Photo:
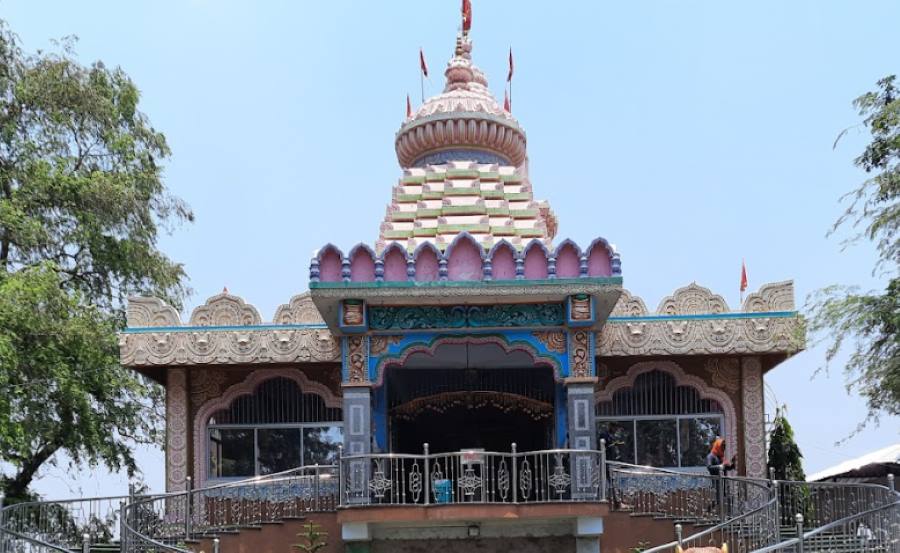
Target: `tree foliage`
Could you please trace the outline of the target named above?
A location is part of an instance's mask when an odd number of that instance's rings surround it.
[[[292,547],[304,553],[313,553],[327,547],[328,532],[323,530],[320,525],[312,521],[308,521],[303,526],[303,531],[296,536],[301,539],[304,543],[293,544]]]
[[[802,465],[802,455],[798,446],[795,441],[793,430],[784,413],[784,409],[779,409],[774,420],[774,426],[769,438],[768,465],[772,477],[778,480],[805,481],[806,477]]]
[[[158,386],[119,366],[116,333],[124,324],[124,301],[131,294],[156,294],[178,306],[185,292],[183,267],[169,260],[157,247],[158,233],[193,217],[186,205],[166,192],[159,163],[170,154],[164,137],[138,108],[138,88],[121,69],[109,69],[99,62],[84,67],[73,56],[70,40],[55,53],[24,54],[15,35],[0,20],[0,459],[14,468],[1,479],[9,498],[23,498],[36,472],[62,450],[76,463],[104,464],[113,469],[136,470],[131,445],[158,441],[160,393]]]
[[[877,421],[880,414],[900,415],[900,292],[900,95],[895,83],[895,75],[879,80],[876,90],[865,94],[855,100],[854,105],[863,119],[862,124],[871,136],[871,141],[854,162],[870,176],[848,195],[850,205],[831,231],[850,225],[856,231],[850,241],[863,239],[874,243],[879,254],[873,270],[877,276],[888,278],[884,291],[862,292],[859,288],[834,285],[821,290],[809,299],[809,330],[821,340],[827,341],[826,360],[831,362],[846,344],[850,348],[850,357],[845,368],[848,389],[860,393],[867,401],[868,415],[865,422]]]

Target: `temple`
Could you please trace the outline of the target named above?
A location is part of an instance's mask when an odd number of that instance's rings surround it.
[[[166,491],[186,494],[186,519],[168,498],[157,507],[158,520],[188,521],[182,535],[199,550],[225,549],[288,550],[300,528],[297,517],[315,521],[330,532],[325,551],[464,551],[477,539],[481,550],[612,552],[672,540],[676,521],[685,535],[767,504],[769,494],[752,483],[766,477],[763,376],[804,346],[791,281],[766,284],[732,309],[720,295],[694,283],[677,289],[653,310],[623,284],[627,267],[612,241],[616,228],[585,244],[557,238],[557,218],[546,201],[537,200],[528,172],[527,136],[522,126],[492,95],[485,74],[475,65],[468,25],[463,25],[445,72],[446,87],[403,120],[394,140],[401,174],[391,190],[384,218],[372,241],[344,248],[324,243],[309,262],[309,290],[290,299],[267,322],[253,306],[227,291],[210,298],[183,321],[175,309],[156,298],[131,298],[121,344],[121,362],[166,386]],[[707,484],[706,456],[715,438],[721,437],[741,479],[728,493]],[[180,550],[160,528],[127,519],[130,540],[148,540],[142,550]],[[658,493],[662,484],[683,492],[683,503]],[[677,487],[694,473],[698,483]],[[191,491],[208,490],[198,501]]]

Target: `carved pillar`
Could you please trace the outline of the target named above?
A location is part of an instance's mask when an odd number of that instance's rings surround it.
[[[369,351],[370,342],[368,336],[347,336],[342,339],[342,371],[344,383],[343,396],[344,442],[344,456],[364,455],[371,453],[372,401],[371,384],[368,377]],[[368,459],[349,460],[346,473],[348,498],[350,502],[366,502],[368,498],[368,482],[370,475]]]
[[[569,448],[591,450],[596,449],[596,422],[594,404],[594,379],[571,379],[566,382],[567,398],[568,438]]]
[[[569,448],[583,450],[596,450],[596,423],[594,403],[594,387],[596,378],[582,378],[580,379],[570,379],[566,381],[567,398],[568,438]],[[596,466],[596,460],[592,454],[575,454],[571,455],[570,465],[572,474],[572,497],[578,499],[588,499],[593,492],[594,472]]]
[[[187,398],[187,374],[185,368],[174,368],[167,371],[166,392],[166,487],[167,492],[181,491],[185,489],[187,470],[187,445],[188,441],[187,430],[188,403]]]
[[[741,359],[744,444],[744,464],[746,468],[746,475],[750,477],[766,478],[766,459],[765,442],[763,380],[761,363],[759,357],[746,357]]]
[[[371,453],[371,389],[367,386],[351,386],[345,386],[343,393],[344,445],[344,456],[364,455]],[[348,500],[351,504],[356,503],[368,503],[368,483],[370,476],[370,460],[366,458],[345,460],[346,491]]]

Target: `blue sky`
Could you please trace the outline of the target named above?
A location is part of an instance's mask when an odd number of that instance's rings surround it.
[[[626,286],[652,308],[674,289],[695,281],[723,295],[736,309],[741,258],[747,261],[751,291],[767,282],[794,279],[799,305],[809,292],[833,282],[877,287],[871,275],[874,249],[865,244],[842,251],[839,239],[824,236],[843,209],[837,199],[864,178],[851,164],[868,137],[855,130],[833,151],[835,135],[859,121],[849,102],[887,74],[900,72],[897,2],[771,1],[739,2],[542,2],[474,0],[473,58],[486,72],[494,93],[502,99],[508,47],[517,59],[513,111],[528,133],[531,177],[536,197],[549,200],[560,219],[560,238],[571,237],[582,243],[603,235],[621,249]],[[432,73],[426,94],[439,93],[458,24],[457,0],[285,2],[174,1],[77,3],[40,0],[2,0],[0,12],[30,50],[50,48],[50,39],[77,34],[80,59],[122,66],[142,90],[141,108],[168,138],[174,154],[166,165],[166,184],[194,208],[198,221],[161,240],[164,251],[185,264],[195,292],[187,311],[226,286],[258,307],[265,318],[306,287],[309,253],[329,240],[347,248],[360,241],[374,242],[392,186],[400,175],[392,140],[404,114],[406,93],[419,102],[418,47],[424,48]],[[811,348],[768,374],[769,400],[786,403],[810,472],[900,440],[898,419],[889,419],[837,447],[864,416],[862,401],[845,393],[840,365],[811,381],[812,373],[823,364],[822,348]],[[63,467],[47,470],[39,488],[52,495],[125,489],[122,477],[89,478],[84,472],[73,486]],[[148,482],[157,490],[163,485],[162,455],[150,451],[141,453]]]

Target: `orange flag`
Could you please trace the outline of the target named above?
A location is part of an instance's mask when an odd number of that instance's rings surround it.
[[[514,73],[514,69],[513,54],[511,49],[510,47],[509,54],[509,65],[507,81],[511,82]]]
[[[744,261],[742,259],[742,264],[740,284],[740,292],[742,293],[747,290],[748,284],[747,269]]]
[[[462,28],[464,32],[468,32],[471,28],[472,18],[472,8],[470,0],[462,0]]]
[[[409,120],[412,116],[412,108],[410,98],[408,94],[407,93],[406,106],[406,116]]]

